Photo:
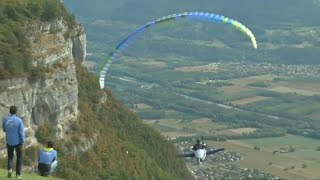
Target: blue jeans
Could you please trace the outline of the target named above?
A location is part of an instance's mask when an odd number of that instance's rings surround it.
[[[22,146],[21,144],[13,146],[11,146],[7,144],[8,160],[8,170],[13,169],[13,165],[14,149],[16,152],[17,159],[16,164],[16,175],[21,175],[22,158]]]
[[[58,161],[56,160],[54,160],[51,164],[47,164],[41,163],[38,164],[38,170],[40,175],[42,176],[46,176],[50,175],[54,172],[58,165]]]
[[[54,172],[58,165],[58,161],[56,160],[51,163],[50,174],[52,174]]]

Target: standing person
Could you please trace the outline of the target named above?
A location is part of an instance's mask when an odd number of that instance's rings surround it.
[[[16,163],[16,177],[21,179],[22,155],[23,148],[25,141],[25,134],[24,125],[22,119],[17,116],[16,115],[18,108],[15,106],[11,106],[10,109],[10,115],[6,116],[3,120],[2,128],[6,135],[7,150],[8,156],[8,178],[12,178],[14,150],[16,151],[17,160]]]
[[[41,176],[47,176],[52,174],[55,170],[58,164],[58,162],[57,151],[53,149],[53,145],[54,145],[52,141],[50,141],[47,143],[47,147],[40,151],[38,159],[38,170]]]

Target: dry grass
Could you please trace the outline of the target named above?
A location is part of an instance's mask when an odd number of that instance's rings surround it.
[[[62,36],[59,36],[55,34],[41,34],[40,37],[39,35],[37,39],[36,37],[35,43],[40,45],[55,44],[60,43],[65,40],[63,38]]]
[[[32,56],[34,60],[44,58],[49,55],[51,54],[55,54],[61,52],[62,49],[66,47],[65,41],[63,37],[59,35],[53,34],[40,34],[36,39],[34,43],[31,43],[31,48],[33,49]]]
[[[53,64],[53,67],[59,69],[65,69],[71,65],[73,64],[73,60],[68,59],[70,58],[65,57],[61,59]]]

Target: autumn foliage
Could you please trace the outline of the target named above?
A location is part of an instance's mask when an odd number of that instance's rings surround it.
[[[58,176],[66,178],[87,179],[193,179],[188,171],[184,162],[176,157],[177,153],[175,147],[164,139],[158,132],[144,124],[135,114],[125,107],[117,100],[112,95],[110,91],[106,90],[99,91],[98,78],[88,73],[86,69],[78,65],[77,68],[77,74],[79,86],[79,110],[81,114],[78,121],[76,123],[74,131],[69,133],[71,136],[82,137],[87,140],[96,138],[96,142],[88,151],[73,155],[69,148],[75,146],[81,146],[81,141],[74,142],[70,136],[70,140],[60,142],[59,151],[62,152],[62,164],[59,170]],[[105,98],[105,102],[100,100]]]

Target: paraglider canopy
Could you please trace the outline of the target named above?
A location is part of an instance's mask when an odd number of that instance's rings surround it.
[[[250,38],[253,48],[256,49],[257,47],[257,43],[255,37],[251,31],[245,26],[239,22],[235,20],[217,14],[205,12],[183,12],[185,13],[174,14],[166,16],[159,18],[154,21],[149,22],[142,26],[125,37],[115,48],[113,52],[109,53],[109,55],[103,65],[101,70],[100,71],[100,79],[99,77],[100,88],[103,89],[104,87],[105,82],[105,78],[107,71],[108,71],[113,60],[115,60],[117,55],[119,55],[120,51],[124,49],[127,45],[128,47],[128,42],[131,40],[138,34],[144,30],[148,28],[152,27],[157,24],[160,24],[164,22],[177,20],[183,18],[200,20],[208,22],[217,23],[228,24],[242,32]]]

